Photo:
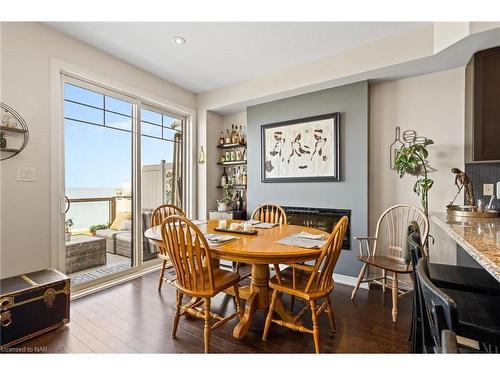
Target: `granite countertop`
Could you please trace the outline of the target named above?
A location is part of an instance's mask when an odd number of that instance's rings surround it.
[[[444,213],[432,213],[431,218],[437,224],[448,234],[472,257],[498,281],[500,282],[500,218],[462,218],[451,217]]]

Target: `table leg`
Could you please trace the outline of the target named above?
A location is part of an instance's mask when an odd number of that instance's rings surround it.
[[[244,315],[240,322],[235,326],[233,333],[233,337],[239,339],[244,338],[251,326],[254,316],[257,311],[267,311],[269,307],[269,303],[272,291],[270,290],[268,285],[269,281],[269,265],[252,265],[252,270],[251,283],[249,292],[244,289],[240,290],[240,294],[243,299],[246,299]],[[294,319],[288,312],[284,306],[282,300],[278,298],[274,310],[281,318],[284,322],[290,322]]]
[[[259,310],[267,310],[269,298],[269,289],[268,285],[269,279],[269,269],[268,265],[252,265],[250,293],[246,299],[244,315],[240,322],[236,326],[233,332],[233,338],[241,339],[245,336],[249,329],[256,311]]]

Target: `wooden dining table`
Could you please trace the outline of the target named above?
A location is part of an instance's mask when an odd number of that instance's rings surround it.
[[[244,263],[252,265],[250,286],[244,286],[240,288],[240,297],[246,300],[244,315],[233,331],[233,336],[238,339],[245,337],[252,323],[253,318],[257,311],[267,311],[269,304],[271,292],[268,285],[270,277],[269,265],[276,264],[285,264],[313,260],[319,257],[321,250],[316,248],[311,249],[279,244],[275,243],[284,238],[304,231],[314,234],[323,234],[326,239],[329,233],[316,229],[297,225],[281,224],[269,229],[256,229],[258,233],[254,235],[249,235],[219,232],[214,230],[218,224],[218,220],[209,220],[197,226],[205,234],[229,234],[238,238],[222,244],[216,244],[209,243],[211,254],[216,260],[226,260]],[[154,245],[163,246],[160,230],[160,226],[149,228],[144,234]],[[293,320],[279,298],[274,311],[287,323]],[[228,220],[228,224],[235,222],[243,222],[236,220]],[[231,289],[225,292],[232,295]]]

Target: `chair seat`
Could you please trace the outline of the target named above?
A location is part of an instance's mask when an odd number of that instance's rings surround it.
[[[281,286],[276,275],[269,280],[269,286],[273,289],[302,298],[308,301],[322,298],[329,294],[333,290],[334,286],[333,281],[331,286],[325,290],[316,290],[315,281],[313,285],[306,294],[305,289],[311,275],[311,272],[304,270],[296,269],[296,278],[295,289],[293,286],[293,268],[288,266],[285,270],[281,271]],[[317,272],[317,277],[320,275]]]
[[[387,270],[391,272],[402,273],[411,273],[412,269],[411,264],[405,264],[404,262],[391,258],[384,256],[357,256],[360,261],[379,268]]]
[[[190,295],[194,297],[210,297],[214,296],[220,292],[238,283],[240,279],[240,275],[237,273],[228,271],[218,268],[213,268],[214,286],[215,286],[213,291],[201,291],[201,290],[210,288],[206,287],[209,285],[208,272],[204,266],[203,271],[205,275],[205,286],[203,289],[201,274],[197,278],[197,283],[196,288],[194,285],[189,289],[184,288],[178,284],[178,280],[174,281],[175,286],[183,293]],[[194,292],[195,288],[196,289],[200,290],[200,292]]]
[[[454,300],[457,306],[459,326],[457,334],[482,342],[485,342],[496,345],[500,345],[500,297],[490,296],[464,291],[453,289],[449,289],[441,288],[442,291]]]

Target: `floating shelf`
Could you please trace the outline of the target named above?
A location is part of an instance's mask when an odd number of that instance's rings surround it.
[[[248,187],[245,185],[232,185],[234,186],[230,189],[245,189]],[[219,185],[219,186],[216,187],[219,189],[223,189],[223,187]]]
[[[219,162],[216,164],[220,165],[224,165],[222,166],[229,165],[238,165],[245,164],[248,162],[246,161],[230,161],[228,162]]]
[[[226,144],[222,145],[218,144],[217,147],[217,148],[224,149],[233,148],[242,147],[246,147],[246,144],[232,143],[234,144]]]
[[[26,133],[28,130],[21,128],[15,128],[4,126],[0,126],[0,130],[3,131],[9,132],[22,133]]]

